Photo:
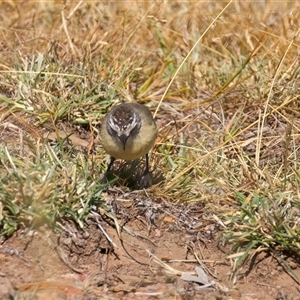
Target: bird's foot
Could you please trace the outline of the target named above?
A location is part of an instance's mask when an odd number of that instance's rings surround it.
[[[100,181],[101,184],[107,184],[108,183],[107,174],[108,173],[105,173]]]
[[[151,186],[152,186],[152,176],[150,172],[145,172],[142,176],[140,180],[140,187],[143,188],[147,188]]]

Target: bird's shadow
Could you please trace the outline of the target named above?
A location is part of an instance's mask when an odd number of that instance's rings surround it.
[[[107,176],[107,180],[110,181],[116,179],[115,184],[121,186],[125,186],[132,190],[144,188],[141,185],[141,181],[144,174],[145,166],[145,162],[142,158],[138,160],[128,161],[121,161],[117,160],[110,171],[108,172]],[[156,185],[164,180],[164,177],[161,171],[157,170],[150,170],[152,177],[152,185]]]

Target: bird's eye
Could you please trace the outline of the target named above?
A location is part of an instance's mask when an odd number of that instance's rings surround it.
[[[138,127],[136,123],[135,126],[131,129],[130,134],[130,135],[133,134],[133,135],[138,132]]]

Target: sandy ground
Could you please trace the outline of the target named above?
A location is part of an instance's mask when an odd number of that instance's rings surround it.
[[[300,299],[300,288],[285,272],[275,259],[262,252],[255,256],[239,273],[235,284],[230,280],[231,268],[230,261],[227,257],[231,245],[221,246],[217,224],[206,224],[204,207],[199,204],[187,205],[171,205],[149,198],[142,198],[136,193],[123,193],[119,191],[105,195],[116,212],[117,226],[114,220],[98,209],[90,216],[82,230],[71,221],[63,223],[63,231],[57,232],[41,227],[39,231],[20,230],[7,240],[3,239],[0,248],[0,299],[145,299],[241,299],[245,300],[260,299]],[[195,266],[200,267],[208,277],[203,279],[210,286],[203,288],[203,284],[181,279],[180,272],[195,273]],[[299,261],[290,259],[290,265],[300,277]]]

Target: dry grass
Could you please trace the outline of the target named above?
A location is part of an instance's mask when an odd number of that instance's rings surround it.
[[[299,3],[264,1],[251,3],[240,1],[231,2],[225,10],[224,2],[216,3],[196,1],[178,2],[113,2],[67,1],[63,3],[56,1],[5,1],[0,4],[1,36],[0,94],[1,100],[1,191],[0,224],[3,235],[8,235],[21,226],[32,227],[45,222],[55,225],[60,218],[73,217],[82,227],[92,205],[103,203],[99,175],[105,168],[105,155],[95,136],[102,118],[110,106],[119,101],[136,101],[148,105],[155,114],[161,131],[152,156],[152,165],[158,178],[162,173],[165,179],[147,191],[155,197],[177,202],[204,202],[212,223],[218,218],[224,227],[224,237],[239,254],[233,258],[233,281],[244,262],[258,249],[268,250],[278,258],[290,251],[299,251],[299,132],[300,128],[299,107]],[[283,262],[286,269],[298,281],[289,266]]]

